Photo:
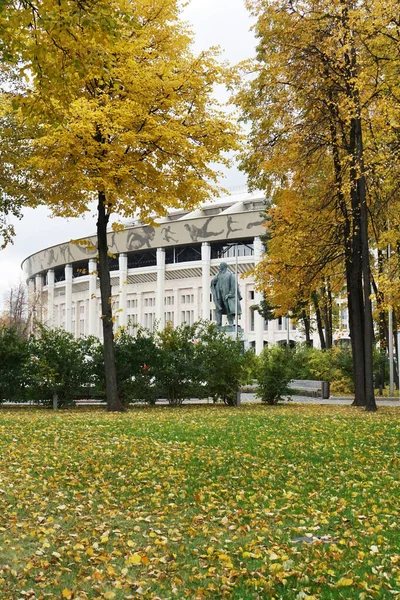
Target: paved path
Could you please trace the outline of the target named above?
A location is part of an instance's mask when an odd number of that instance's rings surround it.
[[[297,395],[293,395],[290,400],[291,402],[321,405],[351,405],[354,399],[353,397],[345,396],[332,396],[328,399],[324,399]],[[396,406],[400,408],[400,398],[388,398],[380,399],[380,397],[376,396],[376,400],[377,406]],[[242,393],[242,403],[246,403],[259,402],[254,393]]]

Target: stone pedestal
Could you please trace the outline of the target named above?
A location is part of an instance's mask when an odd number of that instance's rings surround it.
[[[234,325],[224,325],[219,327],[219,331],[220,331],[226,334],[225,335],[234,340],[236,339],[236,326]],[[245,342],[244,333],[244,329],[239,325],[238,324],[237,331],[237,338],[243,345]]]

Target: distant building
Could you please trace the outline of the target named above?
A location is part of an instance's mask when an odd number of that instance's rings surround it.
[[[117,327],[138,324],[150,329],[157,324],[162,328],[168,320],[174,325],[194,322],[200,318],[214,319],[214,307],[210,293],[210,283],[222,260],[228,263],[230,270],[239,274],[239,284],[242,297],[242,314],[240,322],[248,346],[253,346],[258,354],[265,344],[302,341],[302,335],[286,317],[266,322],[254,308],[263,296],[254,289],[252,276],[243,277],[261,258],[263,248],[260,238],[264,232],[263,222],[264,198],[260,192],[221,199],[193,211],[177,210],[157,220],[157,226],[148,226],[137,223],[127,224],[124,231],[109,234],[110,252],[116,256],[110,259],[112,293]],[[29,302],[36,318],[51,328],[61,327],[78,337],[86,335],[102,336],[99,280],[96,274],[96,236],[90,236],[85,240],[61,243],[29,256],[22,265],[27,277]]]

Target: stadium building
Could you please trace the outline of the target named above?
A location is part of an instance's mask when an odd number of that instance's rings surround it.
[[[135,222],[126,225],[123,231],[109,233],[110,265],[113,302],[116,325],[130,327],[139,324],[147,328],[162,327],[167,321],[176,326],[182,323],[191,324],[201,318],[215,319],[215,311],[210,292],[210,282],[223,260],[232,272],[237,273],[242,299],[242,314],[239,323],[243,330],[245,343],[260,352],[265,344],[301,341],[302,335],[287,317],[265,322],[255,308],[263,296],[255,290],[253,278],[248,273],[261,258],[263,251],[261,237],[264,232],[263,222],[264,196],[260,193],[233,196],[207,204],[194,211],[176,210],[159,219],[154,227]],[[25,259],[22,266],[27,277],[30,312],[35,318],[51,328],[61,327],[78,337],[88,335],[102,336],[100,286],[96,270],[96,236],[90,236],[86,239],[62,243],[42,250]]]

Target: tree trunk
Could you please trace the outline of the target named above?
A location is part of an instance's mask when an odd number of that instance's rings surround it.
[[[349,322],[350,335],[352,348],[354,380],[355,398],[353,404],[355,406],[365,406],[365,372],[364,349],[364,310],[362,294],[362,284],[360,262],[360,256],[356,257],[358,253],[355,247],[352,255],[352,259],[346,259],[346,270]],[[352,233],[352,245],[357,247],[354,230]]]
[[[326,345],[323,328],[321,314],[320,310],[317,296],[316,292],[313,292],[311,296],[312,298],[315,310],[317,324],[317,328],[320,340],[321,349],[324,350],[326,349]]]
[[[109,216],[106,212],[106,196],[104,192],[98,192],[98,212],[97,229],[98,251],[98,265],[100,284],[103,333],[104,362],[105,372],[107,411],[123,411],[124,407],[118,395],[113,328],[112,303],[111,285],[108,256],[107,228]]]
[[[349,327],[351,343],[353,364],[353,375],[355,394],[354,406],[364,406],[365,390],[364,361],[363,324],[363,313],[362,292],[362,279],[360,265],[359,221],[356,217],[353,197],[351,208],[347,204],[344,194],[344,174],[340,153],[341,145],[338,138],[337,126],[339,115],[333,97],[332,90],[328,90],[330,116],[330,132],[337,198],[339,207],[343,217],[343,239],[347,293],[347,300],[349,319]]]
[[[322,310],[324,326],[326,347],[329,350],[332,346],[333,337],[332,332],[332,296],[329,282],[328,280],[327,286],[323,288],[323,294],[322,292],[323,302],[323,306]]]
[[[365,392],[366,410],[373,412],[377,410],[374,391],[373,374],[373,352],[374,338],[372,308],[371,297],[371,280],[370,267],[369,244],[368,221],[368,213],[366,195],[366,185],[364,171],[362,130],[361,123],[361,118],[358,116],[355,120],[357,161],[361,172],[357,182],[357,193],[360,202],[361,230],[362,260],[363,289],[364,295],[364,342],[365,364]]]
[[[305,342],[307,346],[312,347],[311,332],[310,318],[305,309],[303,309],[301,313],[301,317],[303,321],[305,333]]]

